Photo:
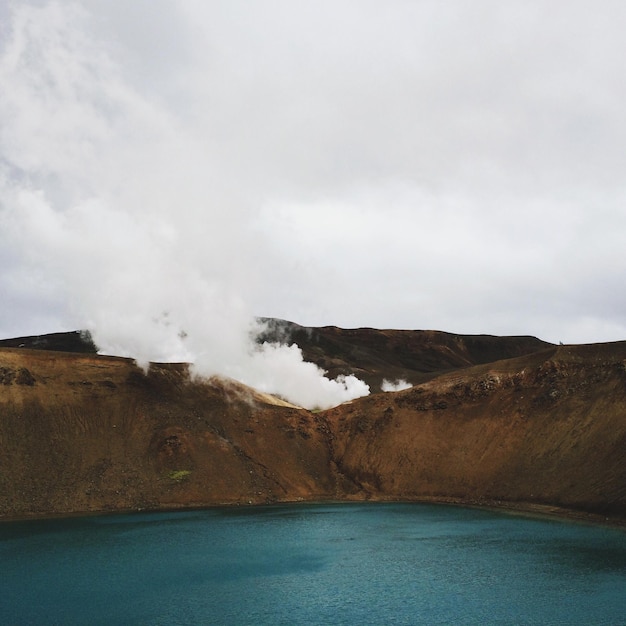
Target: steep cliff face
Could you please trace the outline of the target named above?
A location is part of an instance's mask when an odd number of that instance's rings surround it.
[[[185,365],[153,365],[146,375],[128,359],[21,349],[0,348],[0,518],[106,511],[322,499],[448,499],[477,503],[517,502],[556,505],[626,520],[626,342],[585,346],[551,347],[539,352],[435,375],[406,391],[365,397],[321,413],[306,412],[229,380],[192,380]]]
[[[195,506],[222,503],[243,503],[323,497],[335,491],[324,422],[309,412],[294,408],[230,380],[192,381],[185,365],[153,366],[146,375],[129,360],[94,356],[0,349],[0,375],[4,376],[0,391],[0,516],[40,515],[89,511]]]
[[[363,399],[327,412],[327,417],[333,429],[335,463],[366,493],[408,499],[425,496],[448,497],[477,502],[518,501],[566,507],[626,517],[626,343],[607,345],[554,348],[528,357],[503,361],[444,375],[406,391]]]

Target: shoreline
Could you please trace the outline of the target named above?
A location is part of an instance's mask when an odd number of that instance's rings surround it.
[[[103,516],[139,514],[150,514],[199,511],[215,509],[246,508],[252,509],[271,506],[290,505],[376,503],[403,504],[439,504],[497,512],[512,515],[566,522],[572,522],[617,529],[626,532],[626,518],[608,516],[581,510],[568,508],[556,505],[498,500],[487,500],[481,501],[450,497],[437,497],[427,496],[412,498],[392,498],[384,497],[363,497],[339,499],[330,498],[286,500],[268,502],[221,502],[187,506],[165,506],[158,508],[128,508],[49,513],[36,513],[25,515],[0,516],[0,525],[7,523],[38,521],[54,521]]]

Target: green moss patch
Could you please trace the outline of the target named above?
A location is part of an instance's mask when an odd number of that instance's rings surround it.
[[[187,479],[192,472],[189,470],[175,470],[168,473],[168,477],[172,480],[179,482]]]

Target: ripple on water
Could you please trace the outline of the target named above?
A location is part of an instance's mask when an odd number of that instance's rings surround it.
[[[0,586],[3,622],[14,624],[412,624],[624,624],[626,612],[626,533],[618,530],[507,515],[473,509],[421,504],[285,505],[269,507],[129,515],[0,524],[0,555],[3,571]]]

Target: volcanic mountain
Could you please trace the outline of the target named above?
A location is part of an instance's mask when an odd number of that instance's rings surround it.
[[[301,409],[227,379],[196,380],[186,364],[153,364],[146,373],[130,359],[100,356],[87,333],[67,333],[0,341],[0,517],[7,519],[100,512],[307,500],[429,500],[559,511],[626,521],[626,342],[573,346],[555,346],[531,337],[466,336],[433,331],[309,328],[280,320],[266,320],[266,331],[260,340],[298,343],[306,357],[333,375],[354,373],[379,392],[382,379],[406,379],[413,387],[394,393],[376,393],[320,413]]]

